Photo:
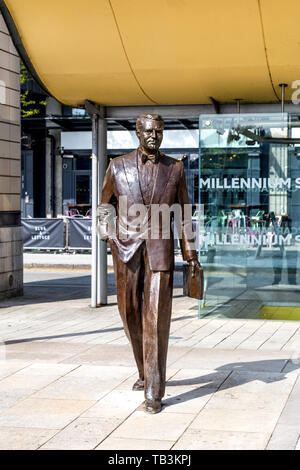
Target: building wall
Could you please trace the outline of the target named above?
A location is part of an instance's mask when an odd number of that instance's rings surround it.
[[[16,295],[22,295],[23,289],[23,265],[22,242],[22,228],[20,224],[20,60],[2,16],[0,13],[0,299]]]

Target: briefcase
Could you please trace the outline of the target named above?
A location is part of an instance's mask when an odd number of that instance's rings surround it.
[[[196,269],[195,277],[192,277],[192,267],[188,264],[184,264],[183,267],[184,284],[183,293],[185,295],[199,300],[203,300],[204,282],[204,275],[203,268]]]

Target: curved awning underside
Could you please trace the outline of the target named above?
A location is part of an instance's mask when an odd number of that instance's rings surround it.
[[[73,106],[81,105],[87,99],[103,105],[116,105],[187,104],[210,103],[209,96],[221,102],[229,102],[237,98],[250,102],[277,102],[280,95],[279,83],[290,84],[300,78],[300,0],[240,0],[30,0],[5,0],[6,5],[28,57],[38,77],[51,94],[63,103]],[[293,90],[289,87],[287,94],[288,100]]]

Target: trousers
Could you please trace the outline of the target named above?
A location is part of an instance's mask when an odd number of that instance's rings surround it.
[[[116,246],[111,242],[111,247],[117,292],[118,309],[123,323],[125,332],[131,344],[140,379],[144,380],[144,391],[146,400],[160,400],[165,394],[166,364],[172,305],[173,271],[152,271],[149,266],[147,250],[145,242],[140,246],[129,262],[124,263],[120,260]]]

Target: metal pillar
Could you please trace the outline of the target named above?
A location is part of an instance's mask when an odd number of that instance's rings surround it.
[[[282,114],[284,113],[285,101],[285,89],[288,85],[286,83],[282,83],[278,85],[281,87],[281,110]]]
[[[240,114],[240,110],[241,100],[243,99],[239,98],[237,98],[235,99],[237,106],[237,114]]]
[[[97,240],[97,305],[103,305],[107,304],[107,243],[99,238],[98,235]],[[101,113],[98,118],[98,204],[100,204],[102,188],[106,170],[107,141],[107,126],[104,114],[104,109],[100,108]]]
[[[91,291],[91,307],[97,307],[97,265],[98,259],[97,252],[98,244],[97,237],[98,239],[97,228],[97,214],[98,192],[98,152],[97,148],[98,138],[98,117],[95,112],[92,116],[92,260]]]
[[[107,303],[107,256],[106,243],[99,239],[97,228],[97,208],[100,201],[103,181],[106,169],[106,122],[104,114],[104,108],[96,105],[86,100],[86,109],[92,120],[92,265],[91,288],[91,307],[96,307]]]

